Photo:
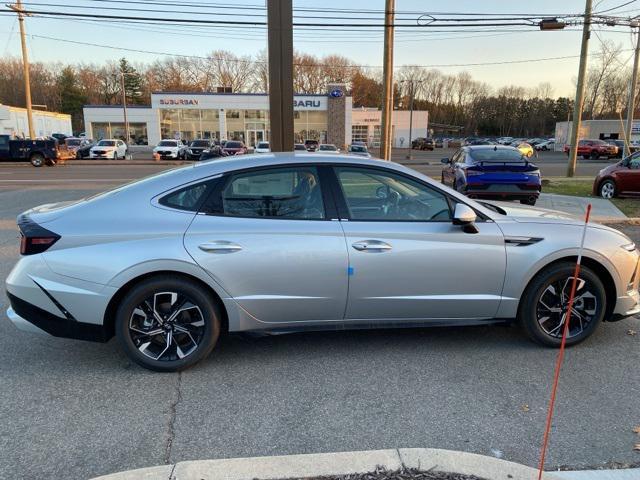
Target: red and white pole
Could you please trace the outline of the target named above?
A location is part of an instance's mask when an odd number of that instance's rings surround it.
[[[588,203],[586,214],[578,255],[573,277],[567,309],[565,316],[561,343],[557,357],[553,384],[551,392],[551,396],[546,419],[546,424],[540,458],[538,476],[538,480],[542,480],[543,470],[544,472],[545,459],[553,416],[555,402],[561,367],[563,361],[567,335],[572,314],[572,310],[580,271],[583,251],[587,228],[590,217],[592,205]]]

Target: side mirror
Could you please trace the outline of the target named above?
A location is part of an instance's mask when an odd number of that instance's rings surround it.
[[[442,158],[441,161],[442,164],[448,164],[450,163],[450,159],[448,158]]]
[[[478,229],[474,224],[477,218],[477,216],[474,210],[468,206],[459,202],[455,207],[452,224],[462,226],[465,233],[478,233]]]

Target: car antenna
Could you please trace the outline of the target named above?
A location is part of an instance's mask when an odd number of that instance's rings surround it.
[[[498,145],[494,146],[494,151],[497,151],[497,146]]]

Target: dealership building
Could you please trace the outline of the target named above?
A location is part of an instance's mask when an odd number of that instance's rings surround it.
[[[242,140],[250,147],[260,141],[270,139],[269,113],[269,98],[267,94],[175,92],[156,92],[151,95],[151,106],[128,106],[126,113],[132,143],[155,145],[162,139],[180,139],[188,141],[195,139]],[[353,109],[352,98],[344,94],[344,85],[330,85],[327,95],[295,95],[293,100],[295,141],[301,143],[309,138],[343,147],[355,141],[365,142],[374,147],[379,145],[380,135],[381,111],[374,109]],[[98,106],[89,105],[84,107],[84,116],[86,135],[94,139],[109,138],[125,138],[124,110],[121,105]],[[410,116],[408,111],[394,111],[392,118],[392,135],[394,147],[407,147],[409,143],[409,130]],[[413,138],[426,136],[428,125],[428,111],[413,111]]]
[[[604,140],[615,139],[624,139],[624,129],[626,125],[626,120],[622,123],[619,118],[609,120],[583,120],[580,126],[579,139],[600,139]],[[555,132],[556,148],[559,149],[570,143],[570,137],[573,126],[573,121],[564,121],[562,122],[557,122]],[[640,140],[640,121],[633,120],[632,125],[631,136],[630,140],[635,141]]]

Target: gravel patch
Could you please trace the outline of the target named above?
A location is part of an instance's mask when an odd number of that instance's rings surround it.
[[[415,469],[403,469],[390,471],[382,468],[373,472],[334,476],[313,477],[305,479],[294,479],[297,480],[488,480],[483,478],[471,475],[443,472],[438,471],[431,469],[426,471]]]

